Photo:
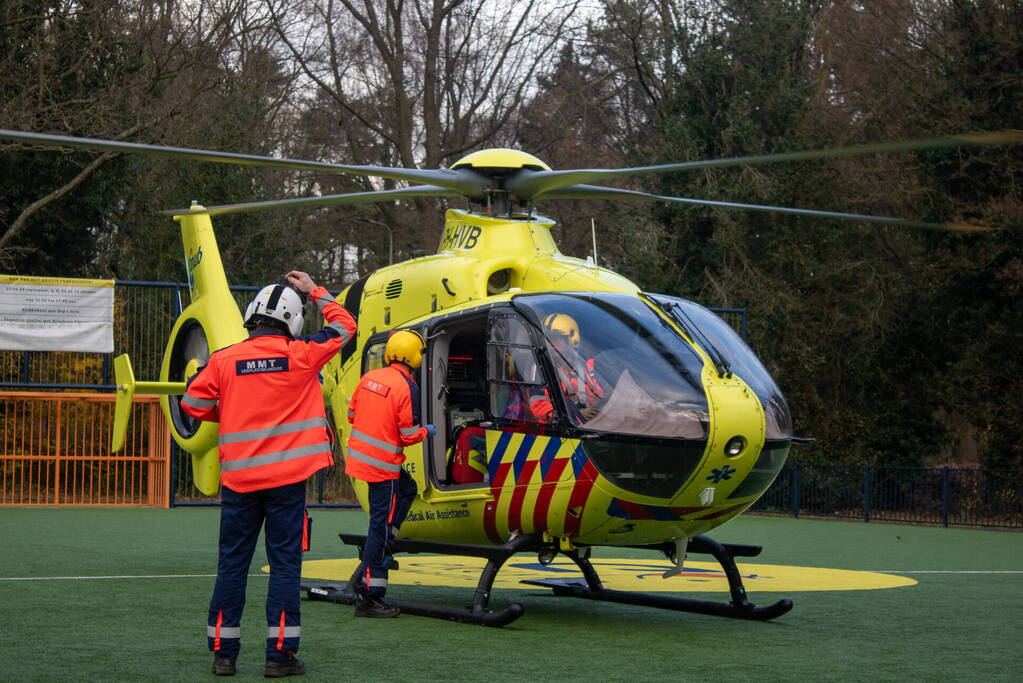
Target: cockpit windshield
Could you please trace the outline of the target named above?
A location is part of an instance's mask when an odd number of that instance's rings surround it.
[[[766,438],[771,439],[787,439],[792,437],[793,429],[791,413],[786,401],[777,385],[753,351],[737,333],[715,313],[691,301],[664,295],[649,295],[650,299],[662,307],[685,328],[695,324],[698,336],[713,349],[730,371],[745,381],[759,398],[764,408],[766,423]]]
[[[582,428],[616,433],[675,438],[706,439],[709,419],[707,400],[701,384],[702,360],[683,338],[646,303],[637,297],[614,293],[588,294],[584,295],[568,294],[519,295],[512,303],[532,317],[543,332],[556,379],[554,388],[559,391],[571,423]]]

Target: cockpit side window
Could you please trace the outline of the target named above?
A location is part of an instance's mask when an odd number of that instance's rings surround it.
[[[551,293],[519,295],[513,299],[513,305],[524,312],[543,333],[554,393],[560,394],[567,423],[578,428],[619,434],[688,439],[705,439],[709,422],[707,399],[702,384],[703,361],[685,339],[647,303],[635,296],[615,293],[585,294]]]
[[[530,400],[545,393],[543,377],[535,352],[534,346],[526,322],[515,312],[508,310],[492,313],[488,342],[487,375],[489,391],[490,413],[495,419],[517,422],[539,422],[544,421],[530,409]]]
[[[387,339],[386,335],[377,340],[371,340],[365,347],[363,359],[363,374],[370,371],[384,366],[383,360]]]

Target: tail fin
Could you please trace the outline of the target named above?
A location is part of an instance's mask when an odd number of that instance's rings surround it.
[[[178,395],[185,391],[186,386],[185,382],[139,382],[135,379],[129,356],[124,353],[114,359],[115,379],[117,390],[111,448],[114,453],[123,448],[134,396],[136,392],[149,394]]]
[[[181,226],[186,271],[190,290],[191,299],[194,303],[198,298],[209,295],[216,296],[225,295],[230,298],[230,294],[225,272],[209,215],[202,206],[193,205],[191,213],[177,216],[173,219],[179,222]]]
[[[197,323],[200,330],[198,337],[206,339],[203,347],[209,352],[237,343],[248,336],[243,326],[241,312],[230,291],[210,217],[203,206],[193,205],[189,212],[173,217],[180,223],[186,270],[191,300],[174,325],[161,368],[161,379],[176,381],[183,388],[160,401],[170,423],[172,435],[181,448],[192,454],[194,483],[199,490],[207,494],[215,493],[219,485],[220,468],[217,453],[217,423],[203,422],[191,433],[184,433],[174,418],[175,411],[180,411],[176,397],[184,393],[184,381],[197,365],[204,364],[207,358],[189,357],[186,345],[177,343],[182,332],[194,333]]]
[[[111,451],[116,452],[123,448],[135,390],[135,380],[128,354],[122,354],[114,359],[115,377],[117,389]]]

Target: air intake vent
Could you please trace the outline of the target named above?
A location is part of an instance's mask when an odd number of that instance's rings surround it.
[[[393,280],[386,285],[385,292],[385,299],[391,299],[398,298],[402,291],[402,282],[399,278],[398,280]]]

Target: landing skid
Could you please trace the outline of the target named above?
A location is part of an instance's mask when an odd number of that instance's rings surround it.
[[[551,588],[556,596],[572,597],[645,606],[711,615],[764,621],[783,615],[792,609],[794,603],[789,599],[782,599],[768,606],[758,607],[748,601],[742,579],[734,560],[736,556],[750,557],[759,555],[761,547],[757,546],[722,544],[706,536],[696,536],[689,540],[688,553],[710,554],[720,563],[728,579],[731,601],[726,603],[646,593],[605,589],[588,557],[581,556],[578,550],[563,553],[573,560],[583,573],[583,579],[551,580],[526,580],[522,583]],[[674,550],[671,543],[643,546],[630,546],[637,548],[659,550],[668,555]]]
[[[758,607],[748,601],[742,579],[734,560],[735,556],[752,557],[762,552],[759,546],[721,544],[706,536],[696,536],[689,540],[688,553],[711,554],[721,564],[728,581],[732,601],[725,603],[637,592],[605,589],[589,559],[589,549],[576,549],[562,553],[574,561],[583,573],[583,580],[528,580],[524,583],[553,589],[554,595],[630,604],[719,616],[758,620],[770,620],[786,613],[794,606],[791,600],[783,599],[764,607]],[[500,627],[513,622],[525,612],[522,604],[513,603],[498,611],[492,611],[488,607],[494,581],[500,568],[513,555],[519,552],[550,553],[555,546],[543,542],[538,534],[515,536],[502,546],[482,546],[407,540],[400,539],[393,542],[392,553],[426,553],[487,558],[487,563],[482,572],[471,605],[464,608],[389,599],[387,603],[398,607],[403,613],[487,626]],[[310,600],[319,600],[352,605],[358,597],[357,586],[366,567],[361,561],[344,587],[334,584],[302,584]],[[345,544],[358,546],[360,555],[367,539],[364,535],[339,534]],[[669,543],[631,547],[660,551],[671,557],[676,545]]]
[[[399,539],[392,541],[391,549],[393,553],[428,553],[487,558],[487,563],[482,572],[471,605],[463,608],[386,598],[385,603],[399,607],[402,613],[444,619],[485,626],[500,627],[508,624],[522,616],[524,609],[520,603],[513,603],[498,611],[493,611],[488,608],[493,583],[501,566],[514,554],[534,548],[537,542],[536,536],[517,536],[501,546],[480,546],[464,544],[451,544]],[[354,604],[358,594],[357,589],[360,579],[365,571],[365,563],[360,562],[343,589],[335,585],[302,585],[310,600],[321,600],[344,604]],[[366,541],[366,535],[340,534],[340,538],[345,544],[358,546],[360,558]]]

